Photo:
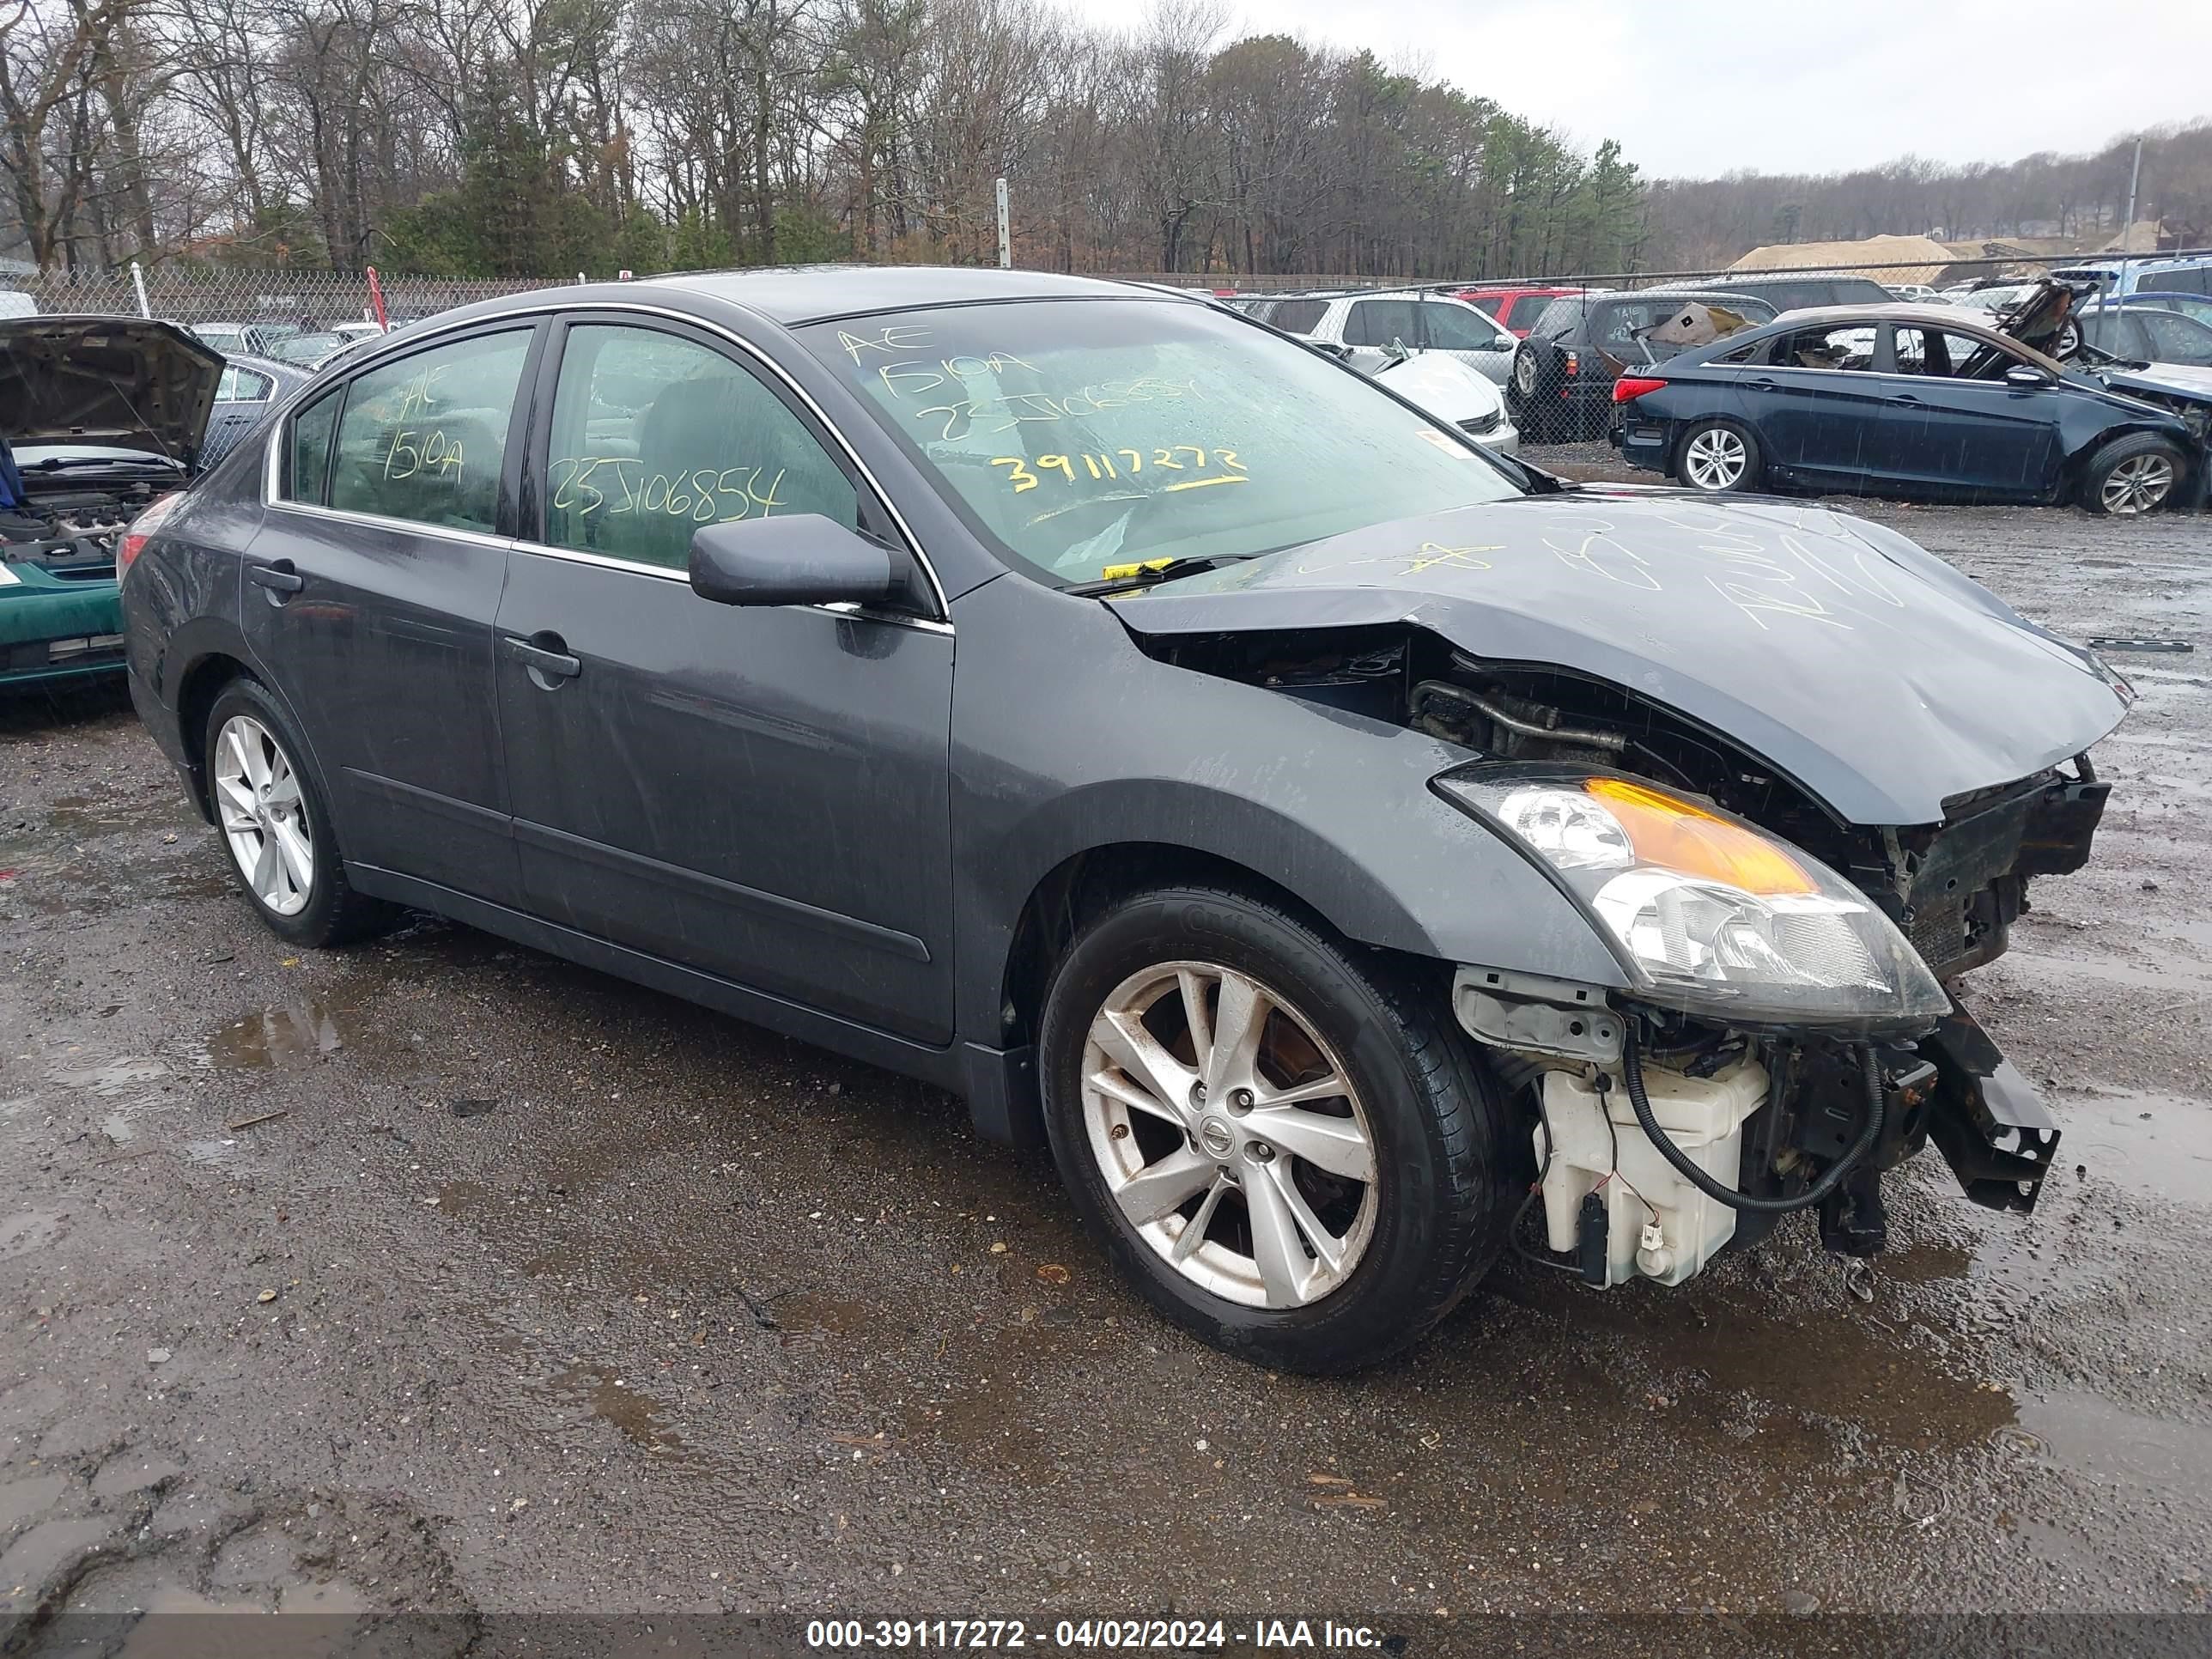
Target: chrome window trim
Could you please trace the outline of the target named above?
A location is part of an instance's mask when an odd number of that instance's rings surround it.
[[[690,579],[686,570],[519,539],[506,544],[511,553],[543,557],[672,582],[689,587]],[[951,635],[955,630],[951,623],[842,601],[797,607]]]
[[[402,337],[386,337],[405,343],[407,349],[390,352],[392,357],[413,355],[416,349],[442,336],[481,327],[495,332],[502,323],[595,313],[631,313],[699,329],[723,339],[765,368],[808,410],[840,447],[889,515],[927,579],[939,614],[937,618],[923,620],[949,623],[950,605],[934,567],[902,513],[851,441],[812,396],[781,365],[750,341],[716,321],[672,307],[629,301],[573,301],[549,296],[545,301],[491,317],[478,317],[450,323],[441,328],[428,322],[411,325]],[[277,423],[268,447],[264,483],[264,504],[386,526],[409,526],[413,521],[392,520],[282,500],[277,492],[279,458],[289,447],[292,415]],[[349,369],[348,380],[373,371],[387,355],[380,351],[372,358]],[[560,551],[533,543],[516,543],[536,551]],[[659,567],[623,564],[623,568],[658,570]]]
[[[504,551],[514,545],[512,538],[472,530],[352,511],[335,509],[282,499],[265,500],[265,507],[330,521],[352,524],[395,532],[427,535]]]

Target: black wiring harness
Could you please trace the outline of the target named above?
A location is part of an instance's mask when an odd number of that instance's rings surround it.
[[[1886,1093],[1878,1061],[1871,1044],[1857,1045],[1867,1103],[1866,1119],[1852,1145],[1804,1192],[1784,1198],[1764,1199],[1745,1195],[1715,1179],[1678,1147],[1656,1121],[1644,1085],[1637,1021],[1625,1021],[1622,1066],[1632,1108],[1648,1138],[1672,1167],[1699,1191],[1740,1212],[1785,1214],[1810,1207],[1827,1198],[1880,1140],[1886,1121]]]
[[[1763,1199],[1741,1194],[1716,1179],[1677,1146],[1657,1121],[1644,1084],[1638,1021],[1625,1022],[1622,1070],[1632,1108],[1646,1136],[1670,1165],[1700,1192],[1741,1212],[1779,1214],[1797,1212],[1820,1204],[1834,1191],[1879,1142],[1886,1123],[1887,1103],[1881,1068],[1871,1044],[1856,1046],[1866,1098],[1865,1117],[1856,1138],[1840,1157],[1805,1191],[1785,1198]],[[1545,1153],[1536,1179],[1515,1213],[1508,1235],[1516,1253],[1536,1265],[1580,1277],[1581,1265],[1536,1251],[1522,1236],[1527,1215],[1540,1196],[1552,1159],[1554,1140],[1539,1079],[1535,1091],[1545,1135]],[[1609,1132],[1613,1127],[1609,1110],[1605,1114]],[[1601,1073],[1598,1082],[1602,1091],[1606,1080]]]

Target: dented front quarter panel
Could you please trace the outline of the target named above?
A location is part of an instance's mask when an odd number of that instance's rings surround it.
[[[1354,940],[1443,960],[1476,962],[1617,988],[1626,984],[1617,963],[1579,912],[1526,859],[1428,788],[1431,778],[1469,759],[1468,751],[1415,731],[1151,659],[1107,606],[1008,575],[969,593],[952,605],[959,646],[952,725],[953,817],[962,976],[960,1028],[971,1034],[995,1029],[1003,988],[997,975],[1028,895],[1068,858],[1101,848],[1144,843],[1206,853],[1268,877]]]
[[[2092,654],[2025,621],[1977,584],[1892,531],[1826,510],[1779,502],[1722,506],[1652,491],[1573,490],[1383,525],[1109,601],[1132,629],[1150,636],[1401,623],[1425,628],[1482,659],[1558,667],[1612,684],[1704,725],[1789,777],[1846,823],[1905,826],[1941,821],[1948,798],[2027,777],[2087,749],[2120,723],[2127,694]]]

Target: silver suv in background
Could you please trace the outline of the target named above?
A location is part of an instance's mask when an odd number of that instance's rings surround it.
[[[1421,289],[1371,290],[1279,296],[1244,308],[1272,325],[1317,343],[1348,348],[1347,361],[1370,373],[1388,360],[1394,343],[1409,352],[1441,351],[1460,359],[1501,387],[1506,383],[1517,340],[1486,312],[1456,297]]]

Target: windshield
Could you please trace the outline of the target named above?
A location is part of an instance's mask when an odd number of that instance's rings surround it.
[[[1386,396],[1359,376],[1261,327],[1194,303],[1136,299],[1024,302],[919,311],[814,325],[797,331],[814,353],[857,386],[900,443],[945,482],[966,521],[1001,552],[1056,585],[1095,580],[1120,567],[1168,558],[1238,559],[1381,523],[1524,493],[1468,440]]]

